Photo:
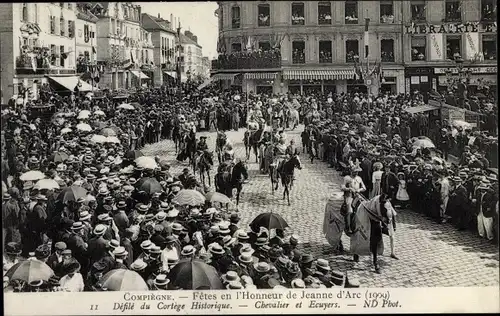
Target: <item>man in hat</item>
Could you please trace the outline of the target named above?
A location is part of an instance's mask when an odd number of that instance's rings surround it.
[[[2,214],[3,236],[3,246],[9,242],[14,242],[21,243],[21,235],[19,230],[20,220],[20,207],[16,197],[8,193],[4,193],[3,197]]]
[[[61,266],[63,261],[63,257],[62,252],[67,249],[67,245],[63,242],[59,242],[55,243],[55,252],[51,254],[48,258],[46,262],[49,267],[53,269],[51,270],[57,271],[60,266]]]
[[[477,217],[477,225],[478,233],[480,237],[485,238],[491,241],[494,239],[494,230],[493,226],[496,203],[498,200],[498,193],[491,189],[491,182],[487,178],[483,178],[479,186],[476,191],[475,197],[472,201],[475,205]]]
[[[127,206],[125,201],[122,200],[117,203],[117,210],[114,216],[113,217],[114,222],[116,225],[118,229],[120,234],[123,235],[125,229],[129,227],[130,226],[130,222],[128,217],[125,211]]]
[[[159,290],[163,291],[167,290],[167,287],[170,282],[170,280],[168,279],[166,274],[158,274],[154,280],[153,283],[153,288],[152,286],[151,290]]]
[[[171,236],[167,236],[165,239],[165,249],[162,251],[161,256],[161,260],[163,264],[163,269],[168,269],[168,260],[170,259],[174,259],[179,260],[180,258],[181,251],[180,249],[180,245],[176,242],[176,238],[172,235]]]
[[[238,222],[239,224],[240,218],[238,213],[232,213],[230,216],[230,223],[229,228],[230,232],[230,236],[232,236],[236,233],[235,232],[239,230],[239,227],[237,226]]]
[[[72,250],[73,256],[79,261],[82,266],[82,270],[85,275],[88,268],[89,261],[88,263],[88,253],[87,255],[88,244],[84,241],[83,236],[84,225],[80,222],[74,222],[71,228],[72,233],[67,241],[67,245],[68,249]]]
[[[453,207],[452,213],[455,224],[458,230],[464,230],[468,226],[467,222],[468,222],[467,218],[470,218],[469,211],[468,195],[467,190],[464,185],[463,180],[460,176],[455,176],[451,178],[454,185],[454,188],[450,195],[450,203]]]
[[[4,275],[11,267],[19,262],[19,255],[20,255],[22,251],[20,246],[19,243],[14,242],[10,242],[6,244],[5,248],[5,252],[3,264],[3,267]]]
[[[39,245],[43,243],[43,236],[46,231],[46,218],[47,220],[46,206],[47,198],[41,194],[36,197],[37,202],[32,211],[28,212],[27,214],[25,226],[27,231],[26,237],[23,241],[23,245],[25,249],[29,251],[35,249]]]
[[[88,254],[90,258],[91,264],[100,260],[104,256],[107,251],[108,245],[108,241],[104,237],[107,227],[102,224],[98,224],[93,230],[93,236],[89,239],[88,244]]]
[[[129,255],[128,253],[123,246],[118,246],[120,247],[116,247],[113,251],[113,254],[115,259],[115,263],[112,269],[128,269],[128,266],[125,264],[127,256]]]

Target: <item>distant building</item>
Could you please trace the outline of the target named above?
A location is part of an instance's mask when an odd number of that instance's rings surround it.
[[[155,65],[153,82],[155,86],[160,86],[164,84],[169,85],[175,84],[176,75],[175,68],[176,52],[175,48],[176,42],[176,31],[173,26],[173,17],[171,14],[170,18],[171,22],[160,17],[159,13],[157,17],[144,13],[143,12],[141,19],[142,27],[146,30],[151,33],[152,41],[154,45],[153,60]]]
[[[76,52],[75,56],[76,60],[76,72],[80,75],[86,74],[83,78],[87,82],[91,84],[94,82],[94,86],[98,79],[94,80],[91,78],[100,77],[99,70],[97,66],[97,40],[97,21],[99,20],[91,11],[93,4],[86,2],[80,2],[76,4],[77,8],[76,33]]]
[[[184,34],[180,33],[181,51],[181,55],[180,59],[181,65],[181,81],[186,81],[190,79],[193,79],[202,74],[203,69],[202,64],[202,47],[198,43],[197,37],[193,33],[189,31],[185,31]]]
[[[205,79],[210,77],[211,63],[210,58],[205,56],[203,57],[202,58],[202,71],[200,75],[202,79]]]

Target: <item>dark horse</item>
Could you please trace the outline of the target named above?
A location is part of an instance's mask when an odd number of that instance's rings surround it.
[[[184,139],[181,139],[180,142],[182,150],[177,156],[177,160],[182,161],[183,161],[187,158],[189,158],[189,162],[193,167],[194,170],[194,158],[196,151],[196,134],[197,133],[192,130],[185,135]]]
[[[294,172],[295,168],[302,169],[302,166],[298,155],[293,155],[291,158],[284,162],[281,168],[279,168],[278,172],[281,179],[282,184],[284,188],[283,199],[287,198],[288,205],[290,205],[289,192],[293,186]]]
[[[242,161],[240,161],[231,168],[231,166],[224,164],[220,166],[218,172],[215,177],[215,181],[216,191],[220,193],[224,194],[230,198],[234,197],[233,196],[233,189],[236,188],[237,189],[236,198],[236,204],[239,205],[239,199],[242,189],[244,181],[248,179],[248,173],[246,164]]]
[[[244,138],[244,143],[246,151],[246,159],[249,160],[252,147],[255,155],[255,161],[257,164],[258,160],[258,145],[264,131],[264,127],[260,127],[259,130],[255,131],[251,131],[249,130],[245,131]]]
[[[216,151],[219,163],[219,165],[222,161],[222,155],[223,149],[227,142],[227,137],[225,133],[221,131],[219,131],[217,135],[216,142]]]
[[[175,121],[172,132],[172,139],[175,145],[175,152],[178,153],[178,150],[180,146],[181,139],[180,126],[178,121]]]
[[[212,167],[214,163],[213,160],[213,152],[205,151],[203,151],[203,152],[195,157],[194,162],[195,168],[194,166],[195,172],[198,170],[200,175],[201,183],[202,181],[203,186],[205,186],[205,174],[207,175],[209,187],[211,185],[210,174],[211,167]]]

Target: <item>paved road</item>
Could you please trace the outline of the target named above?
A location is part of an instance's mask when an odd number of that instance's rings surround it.
[[[384,235],[385,252],[380,261],[382,275],[375,274],[369,257],[361,257],[360,262],[354,263],[349,255],[335,255],[322,234],[322,228],[325,204],[329,197],[335,197],[340,205],[342,198],[340,189],[341,177],[334,169],[327,168],[325,163],[317,161],[312,164],[303,154],[302,158],[303,170],[296,170],[297,180],[291,193],[291,207],[282,198],[282,188],[272,196],[269,176],[259,174],[258,167],[253,157],[249,161],[249,183],[244,186],[239,207],[241,218],[241,225],[247,225],[259,213],[271,210],[281,214],[289,223],[294,233],[299,235],[303,249],[317,257],[328,259],[332,267],[341,271],[348,271],[349,275],[358,278],[363,286],[370,287],[498,286],[499,282],[499,261],[498,248],[470,232],[460,232],[447,224],[441,225],[430,221],[421,215],[408,210],[399,210],[396,237],[396,252],[400,260],[390,259],[389,239]],[[146,155],[159,155],[170,160],[173,175],[180,174],[185,165],[175,162],[175,150],[171,141],[166,140],[156,144],[146,146],[143,150]],[[236,157],[245,158],[245,150],[242,142],[244,130],[227,132],[228,136],[235,148]],[[295,130],[287,133],[287,141],[292,138],[300,145],[300,134],[303,126]],[[209,148],[214,149],[215,133],[198,133],[208,137]],[[344,235],[343,242],[348,251],[349,240]]]

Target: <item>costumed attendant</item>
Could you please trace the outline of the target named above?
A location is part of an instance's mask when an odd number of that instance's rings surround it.
[[[406,188],[407,186],[406,182],[405,175],[403,172],[399,172],[397,176],[398,176],[399,184],[398,190],[396,195],[396,199],[400,207],[404,207],[408,206],[408,201],[410,200],[409,195]]]
[[[387,212],[387,220],[388,218],[387,227],[387,234],[389,237],[390,241],[391,253],[390,257],[397,260],[400,259],[395,255],[394,234],[395,236],[396,226],[396,216],[397,214],[394,208],[389,200],[388,199],[385,203],[384,207]]]
[[[372,184],[372,189],[369,196],[371,198],[381,194],[381,182],[383,171],[382,172],[383,166],[381,162],[375,162],[373,165]]]
[[[354,195],[365,191],[366,188],[361,178],[357,173],[362,170],[360,167],[354,166],[356,167],[351,168],[351,174],[344,177],[344,182],[341,188],[344,193],[344,200],[346,207],[347,216],[346,217],[346,226],[349,233],[352,233],[351,228],[351,214],[353,213],[352,206]]]

